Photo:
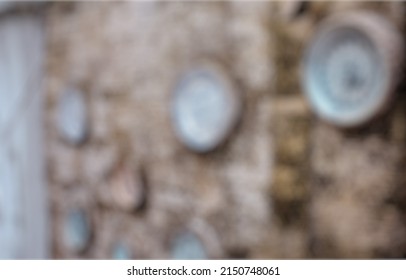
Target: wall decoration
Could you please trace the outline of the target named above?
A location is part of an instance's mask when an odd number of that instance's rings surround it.
[[[112,259],[119,260],[125,260],[132,259],[132,254],[130,249],[122,243],[120,242],[116,244],[115,244],[113,248],[112,257]]]
[[[240,99],[230,80],[220,70],[215,67],[203,66],[203,67],[192,70],[182,77],[176,88],[173,96],[172,111],[173,123],[176,134],[182,143],[183,143],[189,148],[197,152],[208,152],[214,149],[224,142],[236,124],[240,114],[241,108]]]
[[[392,24],[382,17],[372,12],[356,12],[336,15],[319,24],[321,28],[311,43],[305,57],[303,79],[305,91],[312,106],[318,116],[327,121],[341,127],[353,127],[361,125],[367,122],[384,111],[392,98],[399,76],[399,68],[403,54],[402,38]]]
[[[79,253],[83,251],[88,247],[91,237],[91,223],[87,214],[84,210],[75,208],[69,211],[65,217],[64,224],[63,233],[64,243],[67,248],[75,252]]]
[[[188,231],[185,231],[176,236],[172,243],[171,252],[171,257],[174,259],[206,259],[208,258],[206,250],[201,240],[194,234]]]

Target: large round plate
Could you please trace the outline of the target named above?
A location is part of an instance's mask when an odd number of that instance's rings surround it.
[[[389,22],[373,13],[359,12],[361,13],[335,16],[321,24],[321,28],[310,45],[305,57],[303,81],[308,98],[316,113],[323,119],[338,126],[347,127],[353,127],[366,123],[384,111],[392,97],[397,80],[399,64],[402,57],[402,44],[400,38],[395,29]]]
[[[197,152],[207,152],[214,149],[224,142],[237,122],[240,112],[240,100],[230,81],[217,68],[204,66],[189,72],[181,79],[176,88],[173,96],[172,111],[173,123],[175,131],[179,139],[189,148]]]

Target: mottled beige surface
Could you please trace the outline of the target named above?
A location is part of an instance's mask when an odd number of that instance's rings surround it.
[[[158,2],[82,3],[54,4],[47,10],[48,52],[46,88],[47,92],[47,141],[48,171],[54,226],[54,258],[110,258],[112,245],[121,240],[130,247],[137,258],[168,258],[171,241],[175,234],[185,228],[195,232],[203,241],[211,258],[245,257],[250,258],[372,257],[401,256],[405,251],[404,219],[397,203],[389,203],[399,187],[403,154],[402,132],[395,128],[390,139],[384,137],[385,127],[403,127],[404,115],[391,114],[384,126],[376,128],[376,132],[360,131],[357,137],[322,123],[311,112],[302,94],[298,73],[303,50],[315,29],[319,20],[337,10],[353,9],[371,4],[346,5],[338,3],[314,3],[297,16],[295,5],[268,2],[162,3]],[[187,69],[206,62],[218,64],[239,89],[244,105],[240,123],[224,145],[214,152],[204,155],[195,154],[184,147],[175,137],[170,120],[170,99],[172,90],[178,79]],[[63,89],[71,84],[79,87],[86,95],[91,127],[89,141],[78,147],[69,146],[59,136],[55,121],[57,100]],[[60,237],[61,224],[66,209],[82,204],[91,214],[94,224],[94,238],[88,251],[81,255],[68,251]],[[137,177],[145,176],[147,188],[147,206],[134,213],[125,212],[113,202],[111,193],[116,166],[129,166]],[[393,21],[400,23],[399,9],[389,4],[373,8],[393,17]]]
[[[178,3],[78,3],[71,8],[57,5],[51,10],[48,21],[49,35],[48,87],[49,120],[55,117],[55,101],[63,88],[72,84],[81,88],[86,94],[91,117],[91,135],[87,142],[79,148],[67,147],[59,137],[53,123],[48,125],[49,159],[52,194],[58,195],[59,191],[77,184],[103,206],[96,205],[92,210],[98,218],[95,225],[95,249],[87,257],[109,257],[108,244],[120,237],[114,227],[107,224],[116,220],[127,224],[119,234],[128,239],[137,255],[148,258],[168,257],[168,243],[173,234],[184,227],[192,227],[196,220],[208,225],[202,228],[212,228],[214,241],[207,244],[214,257],[226,257],[228,251],[255,250],[260,247],[271,227],[271,206],[268,195],[271,170],[271,145],[268,91],[271,87],[272,67],[269,51],[270,35],[266,25],[271,9],[268,3],[202,3],[198,4]],[[230,142],[210,155],[197,155],[183,147],[176,138],[172,129],[169,109],[171,92],[179,76],[189,67],[193,67],[206,62],[215,63],[225,69],[225,74],[238,85],[239,92],[246,101],[241,123],[234,132]],[[145,210],[134,215],[122,213],[110,201],[106,177],[117,163],[123,161],[128,164],[145,166],[148,183],[148,204]],[[68,256],[57,239],[55,245],[59,258]],[[58,209],[62,206],[55,203],[54,208]],[[148,243],[151,249],[142,249]]]

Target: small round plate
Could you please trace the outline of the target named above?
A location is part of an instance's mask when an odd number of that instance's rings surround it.
[[[338,16],[334,16],[321,24],[321,28],[312,42],[306,54],[304,65],[303,82],[307,96],[316,113],[323,119],[338,126],[345,127],[354,127],[366,123],[384,111],[392,98],[394,89],[398,78],[399,63],[402,57],[402,42],[394,27],[388,21],[373,13],[359,12]]]
[[[171,254],[172,259],[207,259],[207,253],[201,240],[194,234],[190,232],[186,231],[176,236],[172,243]]]
[[[73,251],[77,252],[81,252],[87,248],[91,237],[91,232],[90,223],[87,215],[83,210],[79,209],[71,209],[67,214],[64,221],[64,226],[63,230],[64,238],[64,243],[66,247]]]
[[[180,141],[193,151],[204,153],[213,150],[224,142],[236,124],[240,114],[241,106],[241,101],[232,84],[220,70],[215,67],[204,66],[188,72],[179,82],[174,92],[172,103],[172,116],[174,129]]]
[[[62,136],[70,143],[75,145],[82,143],[86,139],[88,132],[88,119],[85,100],[82,92],[77,89],[73,88],[67,88],[63,93],[59,100],[58,110],[58,124],[59,130]]]
[[[132,255],[130,249],[123,244],[124,243],[119,242],[114,245],[112,255],[112,259],[119,260],[127,260],[132,259]]]

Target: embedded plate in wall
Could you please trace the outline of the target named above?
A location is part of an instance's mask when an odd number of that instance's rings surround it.
[[[402,59],[402,40],[394,27],[385,19],[373,13],[359,12],[355,13],[334,16],[321,24],[321,29],[311,43],[305,58],[303,78],[306,93],[316,113],[322,118],[336,125],[344,127],[352,127],[364,124],[383,111],[387,106],[393,95],[394,88],[398,79],[399,64]]]
[[[59,100],[58,117],[58,126],[61,134],[69,143],[74,144],[79,144],[84,141],[87,136],[88,132],[88,123],[86,105],[83,94],[82,92],[75,88],[67,88],[63,93]]]
[[[119,260],[128,260],[132,258],[132,256],[131,252],[128,247],[127,247],[122,243],[118,243],[113,247],[112,258],[112,259]]]
[[[172,118],[175,131],[179,139],[189,148],[197,152],[207,152],[214,149],[224,142],[227,137],[236,124],[239,117],[241,108],[240,99],[230,81],[226,78],[224,73],[214,67],[203,66],[203,67],[188,72],[179,82],[175,90],[172,102]]]
[[[172,259],[207,259],[207,253],[201,240],[194,234],[190,232],[184,232],[176,236],[177,237],[173,241],[171,251],[171,255]]]
[[[64,242],[65,246],[69,249],[76,252],[80,252],[86,249],[89,243],[91,237],[91,233],[90,222],[87,215],[83,210],[79,209],[71,209],[66,216],[64,222],[63,234]]]

